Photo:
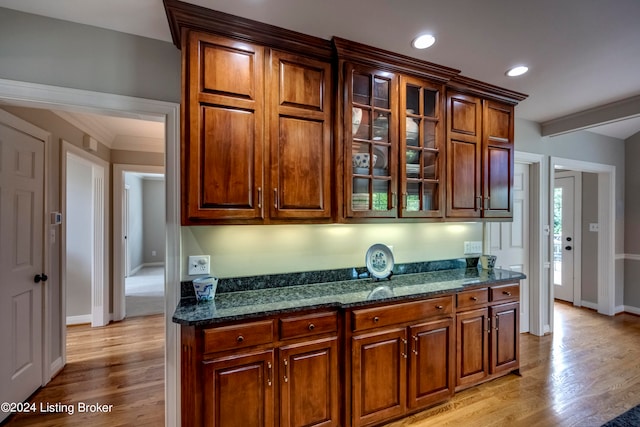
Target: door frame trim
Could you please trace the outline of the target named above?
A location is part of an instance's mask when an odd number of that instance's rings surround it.
[[[550,172],[550,192],[549,203],[551,203],[552,191],[555,175],[555,169],[559,168],[584,172],[596,173],[598,177],[598,222],[599,226],[598,241],[598,300],[597,305],[599,313],[611,316],[615,315],[615,289],[616,285],[615,274],[615,228],[616,166],[556,157],[551,157]],[[547,241],[551,249],[553,242],[552,236]],[[553,325],[553,310],[551,310],[551,325]]]
[[[548,276],[549,263],[544,263],[547,248],[545,244],[546,234],[544,223],[547,217],[548,207],[545,193],[548,186],[548,157],[542,154],[524,152],[515,150],[514,162],[529,165],[529,253],[530,260],[529,271],[530,275],[529,280],[529,332],[534,335],[541,336],[548,332],[549,325],[545,325],[544,319],[549,317],[544,315],[548,309],[548,298],[547,294],[548,284]]]
[[[61,265],[60,274],[60,285],[62,292],[62,316],[66,323],[66,303],[67,283],[66,276],[67,244],[67,218],[67,176],[69,155],[91,167],[92,174],[91,183],[92,223],[92,257],[91,280],[91,298],[89,318],[92,327],[107,325],[110,321],[109,262],[110,258],[109,243],[110,232],[109,228],[111,207],[109,201],[109,184],[110,180],[109,163],[65,140],[61,138],[61,184],[60,188],[61,202],[60,210],[63,214],[60,254]],[[95,174],[95,167],[102,168],[102,178],[97,180]],[[63,364],[66,364],[66,346],[63,345],[62,351],[63,359]],[[63,343],[66,342],[66,326],[62,330]]]
[[[126,315],[125,288],[124,278],[126,273],[126,262],[123,258],[125,253],[124,246],[126,243],[123,238],[124,234],[123,212],[124,206],[123,199],[125,196],[125,189],[124,174],[128,172],[165,174],[165,166],[156,166],[132,164],[119,164],[113,163],[113,170],[113,271],[113,321],[123,320]],[[165,252],[166,257],[166,247]]]
[[[4,79],[0,79],[0,99],[9,100],[17,105],[50,109],[54,106],[62,110],[91,112],[102,114],[115,114],[127,117],[150,120],[163,120],[165,124],[165,145],[166,225],[166,246],[167,250],[165,288],[165,313],[173,313],[180,297],[180,178],[179,173],[180,103],[131,97],[100,92],[38,84]],[[172,322],[171,316],[165,316],[165,424],[180,426],[180,330],[178,325]]]

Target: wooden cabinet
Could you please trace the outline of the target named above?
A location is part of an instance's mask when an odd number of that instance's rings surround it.
[[[458,92],[448,91],[447,98],[447,172],[448,179],[446,216],[450,217],[465,218],[512,218],[512,197],[514,157],[513,105],[497,102]]]
[[[204,392],[203,399],[203,426],[212,427],[243,427],[247,426],[266,427],[274,426],[274,356],[273,349],[261,352],[236,355],[218,358],[204,362],[203,375]]]
[[[454,375],[453,299],[449,296],[353,311],[351,326],[355,333],[351,339],[351,425],[356,426],[372,425],[403,415],[408,412],[445,400],[454,393]]]
[[[444,139],[443,124],[444,116],[443,99],[443,86],[426,80],[400,75],[400,106],[401,112],[399,122],[400,156],[399,172],[400,182],[400,217],[406,218],[427,217],[437,218],[444,216],[444,191],[445,187],[444,160]]]
[[[508,284],[460,292],[457,295],[456,338],[456,384],[458,389],[473,385],[503,373],[519,369],[519,284]]]
[[[315,427],[334,427],[340,424],[338,317],[335,311],[323,311],[205,328],[182,327],[182,424],[191,426],[240,427],[248,426]]]
[[[295,219],[327,220],[331,218],[331,138],[332,130],[330,100],[331,86],[331,62],[282,52],[259,45],[199,32],[190,32],[183,54],[186,66],[184,103],[185,111],[182,154],[183,208],[182,224],[239,222],[246,223],[261,223],[272,220]]]

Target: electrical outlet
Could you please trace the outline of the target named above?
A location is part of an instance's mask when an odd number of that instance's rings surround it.
[[[465,241],[464,244],[464,255],[477,254],[481,254],[482,252],[482,242],[480,241]]]
[[[597,223],[590,223],[589,226],[589,231],[592,232],[598,232],[599,230],[599,224]]]
[[[198,256],[188,256],[188,275],[195,275],[210,274],[210,255],[200,255]]]

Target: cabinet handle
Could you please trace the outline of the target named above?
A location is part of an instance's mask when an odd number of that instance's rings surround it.
[[[270,362],[267,363],[268,370],[268,374],[267,383],[270,388],[272,385],[272,363]]]
[[[407,201],[408,197],[407,193],[403,193],[402,198],[402,209],[406,209],[407,207]]]
[[[284,365],[285,373],[283,378],[285,383],[289,382],[288,381],[289,372],[288,365],[288,360],[286,359],[283,360]]]
[[[237,340],[238,343],[242,343],[243,342],[245,338],[241,335],[239,335],[236,340]]]
[[[512,295],[511,292],[507,291],[503,291],[502,293],[507,296],[511,296]]]
[[[445,307],[441,305],[440,305],[436,305],[435,308],[439,310],[441,310]]]
[[[476,296],[472,296],[469,298],[473,301],[478,301],[478,298]]]
[[[397,194],[396,192],[392,192],[392,208],[394,208],[395,209],[397,205]]]
[[[489,317],[487,317],[487,333],[490,333],[491,331],[491,318]]]
[[[277,188],[274,188],[274,207],[277,211],[279,204],[278,196],[278,192]]]
[[[315,329],[315,325],[312,323],[310,323],[308,327],[309,332],[310,331],[313,331]]]
[[[378,316],[376,316],[373,318],[373,322],[376,323],[380,321],[378,320],[380,320]]]
[[[481,210],[482,208],[482,197],[480,196],[476,196],[474,200],[474,211],[476,211],[479,209]],[[478,209],[478,205],[481,205],[480,206]],[[479,200],[479,204],[478,203]]]
[[[402,338],[401,340],[403,344],[404,348],[404,351],[401,351],[401,356],[405,359],[407,359],[407,348],[408,350],[407,344],[408,344],[406,339]]]
[[[262,207],[263,199],[262,192],[262,188],[260,187],[259,186],[257,190],[258,192],[258,208],[261,209]]]
[[[419,337],[414,335],[413,338],[414,343],[413,346],[412,352],[417,356],[418,354],[418,350],[417,350],[419,338],[417,338]]]
[[[495,317],[495,331],[498,331],[499,323],[499,318],[497,314]]]
[[[485,202],[482,209],[485,210],[489,210],[490,208],[490,197],[488,196],[484,198]]]

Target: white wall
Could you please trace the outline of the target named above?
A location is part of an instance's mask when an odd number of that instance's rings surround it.
[[[127,241],[128,249],[127,253],[129,258],[130,273],[135,273],[143,264],[143,208],[143,180],[137,175],[133,173],[125,173],[125,184],[129,186],[129,210],[128,214],[129,222],[129,228],[127,236]]]
[[[143,262],[146,264],[163,263],[165,259],[165,183],[164,179],[152,178],[145,178],[143,181]]]
[[[69,154],[67,158],[67,179],[66,234],[67,249],[66,268],[66,317],[91,315],[91,309],[92,247],[93,226],[92,203],[92,169],[90,165]]]

